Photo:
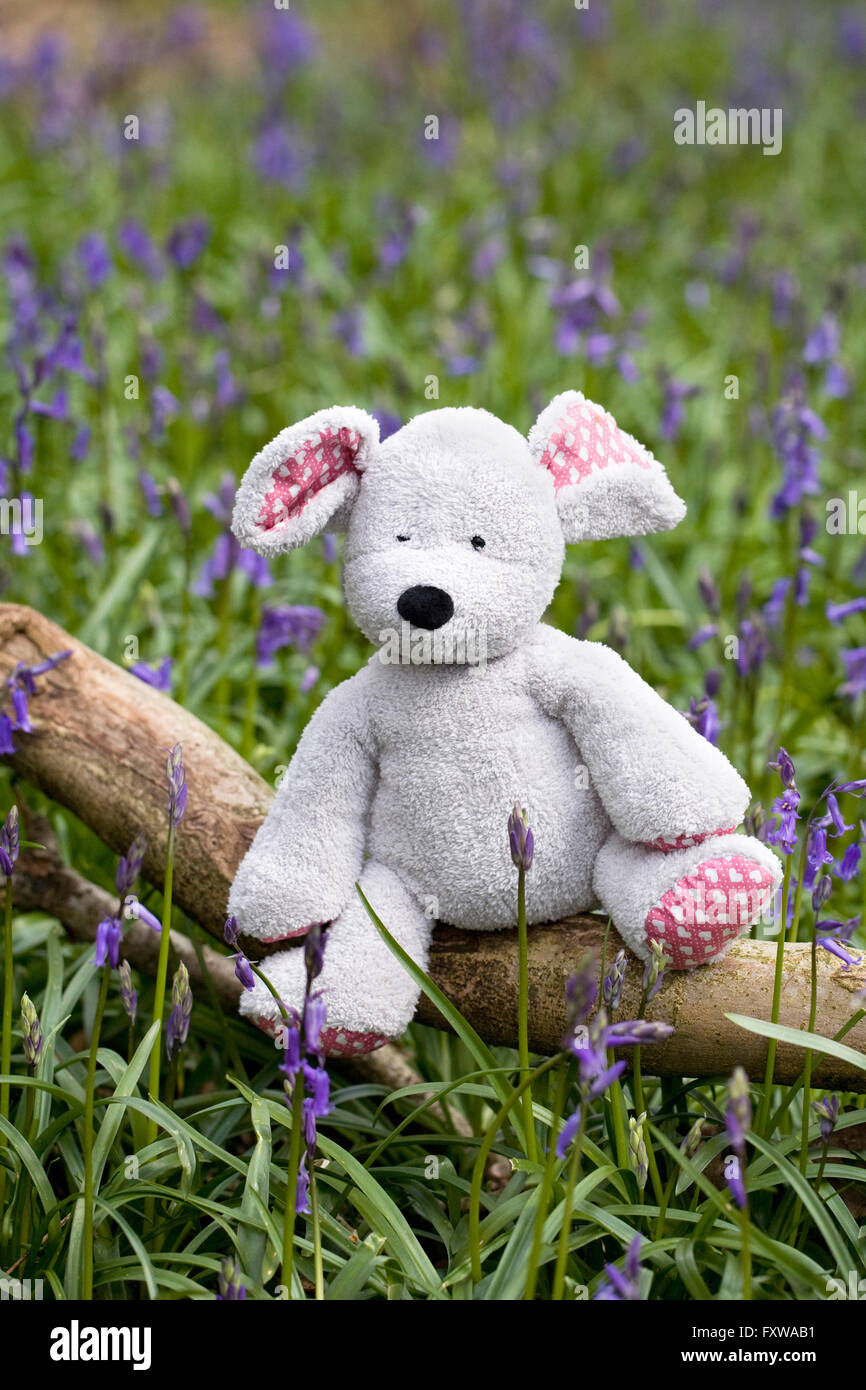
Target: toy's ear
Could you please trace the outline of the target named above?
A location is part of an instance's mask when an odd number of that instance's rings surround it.
[[[357,407],[329,407],[281,431],[252,461],[238,489],[231,526],[241,546],[269,555],[299,547],[326,529],[338,529],[345,521],[358,490],[360,475],[378,448],[379,422]]]
[[[671,529],[685,516],[686,507],[673,489],[661,464],[639,443],[619,428],[610,414],[574,390],[557,395],[538,418],[528,437],[533,459],[552,473],[560,521],[566,542],[630,536]]]

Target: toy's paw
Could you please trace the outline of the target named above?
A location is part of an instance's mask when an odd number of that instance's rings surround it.
[[[321,1035],[321,1044],[324,1054],[329,1057],[351,1057],[366,1054],[378,1049],[390,1040],[384,1035],[379,1033],[366,1033],[332,1027],[324,1029]]]
[[[327,1057],[347,1058],[363,1055],[376,1050],[386,1044],[389,1040],[384,1034],[360,1032],[336,1027],[326,1027],[320,1035],[321,1052]],[[250,1016],[252,1022],[271,1037],[282,1038],[282,1022],[279,1015],[256,1014]]]
[[[660,942],[672,969],[690,969],[716,959],[734,939],[761,917],[769,904],[779,880],[779,873],[742,853],[729,853],[704,860],[678,880],[649,910],[645,922],[646,940]]]

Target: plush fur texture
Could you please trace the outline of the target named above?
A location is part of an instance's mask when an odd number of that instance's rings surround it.
[[[413,1013],[418,991],[379,938],[354,889],[359,876],[372,906],[410,954],[423,966],[434,920],[483,931],[515,924],[517,883],[505,829],[515,802],[526,808],[537,846],[526,884],[528,921],[535,924],[601,905],[639,956],[648,957],[648,915],[662,902],[676,928],[678,962],[691,963],[679,947],[679,901],[692,902],[691,873],[703,864],[743,857],[761,867],[774,888],[780,876],[776,858],[757,841],[720,832],[740,823],[749,791],[734,769],[614,653],[600,644],[576,641],[539,622],[559,580],[566,537],[642,534],[675,525],[685,511],[658,463],[579,392],[552,401],[526,440],[484,410],[444,409],[417,417],[382,445],[371,417],[353,407],[329,409],[285,431],[254,460],[238,494],[234,526],[241,542],[268,553],[297,546],[342,518],[348,525],[343,578],[349,610],[378,651],[358,674],[330,693],[309,723],[265,822],[238,871],[228,904],[246,933],[264,939],[287,938],[315,921],[331,921],[324,974],[333,1047],[400,1035]],[[298,947],[268,958],[268,973],[287,1004],[298,1007],[304,983]],[[448,597],[428,610],[451,615],[429,630],[400,618],[397,602],[418,585]],[[277,1017],[274,1001],[259,984],[243,998],[242,1011],[266,1025]],[[694,963],[715,953],[698,945],[703,924],[693,923]],[[582,429],[591,436],[584,460]]]

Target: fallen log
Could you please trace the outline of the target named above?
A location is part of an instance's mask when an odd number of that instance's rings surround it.
[[[0,604],[0,677],[6,678],[19,662],[30,665],[57,651],[71,648],[73,657],[42,677],[30,705],[34,733],[17,735],[18,751],[5,759],[22,778],[74,813],[119,855],[139,831],[148,839],[143,875],[158,888],[162,885],[166,840],[165,752],[176,742],[183,742],[189,794],[187,812],[177,839],[173,899],[183,911],[215,937],[221,938],[228,890],[238,864],[266,812],[273,790],[244,760],[198,718],[88,648],[31,608]],[[754,1078],[763,1076],[767,1041],[727,1021],[728,1012],[770,1018],[776,944],[741,939],[717,965],[668,975],[647,1016],[672,1022],[677,1032],[665,1044],[645,1049],[645,1068],[661,1075],[720,1075],[740,1062]],[[487,1042],[515,1045],[517,1012],[517,945],[515,932],[470,933],[439,925],[434,935],[429,973]],[[531,1049],[539,1054],[556,1051],[565,1024],[565,982],[587,949],[600,955],[605,922],[592,914],[530,930],[529,1024]],[[866,986],[866,967],[843,970],[841,963],[821,951],[818,964],[817,1031],[829,1037],[845,1025],[858,1006],[854,995]],[[812,951],[803,943],[786,945],[780,1022],[801,1029],[808,1025]],[[864,1074],[847,1062],[827,1058],[814,1084],[843,1089],[861,1089]],[[213,977],[228,1005],[238,993],[231,966],[220,953],[209,953]],[[802,1067],[802,1049],[782,1044],[777,1053],[776,1076],[781,1082],[796,1079]],[[635,1016],[642,966],[630,956],[621,1016]],[[866,1054],[866,1020],[845,1036],[848,1045]],[[417,1014],[419,1021],[445,1026],[437,1011],[423,998]],[[66,880],[70,904],[87,899],[79,884]],[[613,931],[607,948],[611,956],[623,944]],[[248,951],[261,959],[268,949],[250,941]],[[55,912],[64,921],[62,893]]]

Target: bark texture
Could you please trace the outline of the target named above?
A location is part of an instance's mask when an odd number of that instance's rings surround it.
[[[165,754],[173,743],[183,742],[189,792],[188,807],[176,844],[174,902],[215,937],[221,938],[229,884],[274,794],[268,784],[214,732],[188,712],[76,640],[33,609],[0,604],[0,677],[7,677],[19,661],[29,665],[58,650],[71,649],[73,656],[39,680],[39,693],[30,701],[34,733],[16,735],[18,751],[6,759],[24,779],[73,812],[119,855],[139,831],[149,841],[143,875],[158,887],[162,884],[166,838]],[[738,1061],[754,1077],[762,1076],[767,1042],[727,1021],[726,1012],[770,1018],[775,960],[775,944],[741,939],[717,965],[669,975],[647,1015],[674,1023],[677,1033],[663,1045],[645,1050],[645,1068],[659,1074],[712,1075],[727,1073]],[[517,932],[470,933],[439,925],[434,936],[430,975],[488,1042],[515,1045],[517,1013]],[[601,956],[604,921],[589,915],[530,930],[530,1038],[533,1051],[545,1054],[557,1049],[565,1024],[564,983],[587,949]],[[20,907],[37,906],[56,915],[77,939],[89,938],[114,899],[50,856],[28,855],[17,891]],[[817,1031],[831,1037],[858,1007],[854,994],[866,986],[866,968],[843,970],[840,962],[819,951]],[[795,943],[785,948],[781,1022],[802,1029],[809,1023],[810,947]],[[225,955],[207,950],[207,964],[223,1006],[232,1008],[240,990]],[[158,939],[140,924],[129,924],[124,950],[134,964],[148,971]],[[864,1073],[842,1061],[827,1059],[814,1083],[848,1089],[862,1089]],[[802,1049],[780,1044],[775,1075],[782,1081],[794,1080],[802,1068]],[[629,959],[621,1016],[635,1016],[640,988],[641,964]],[[172,933],[197,989],[201,987],[198,962],[190,940]],[[866,1054],[865,1020],[844,1041]],[[422,998],[418,1019],[442,1027],[437,1011]],[[622,944],[613,931],[607,946],[610,958]],[[248,943],[254,959],[269,953],[260,943]]]

